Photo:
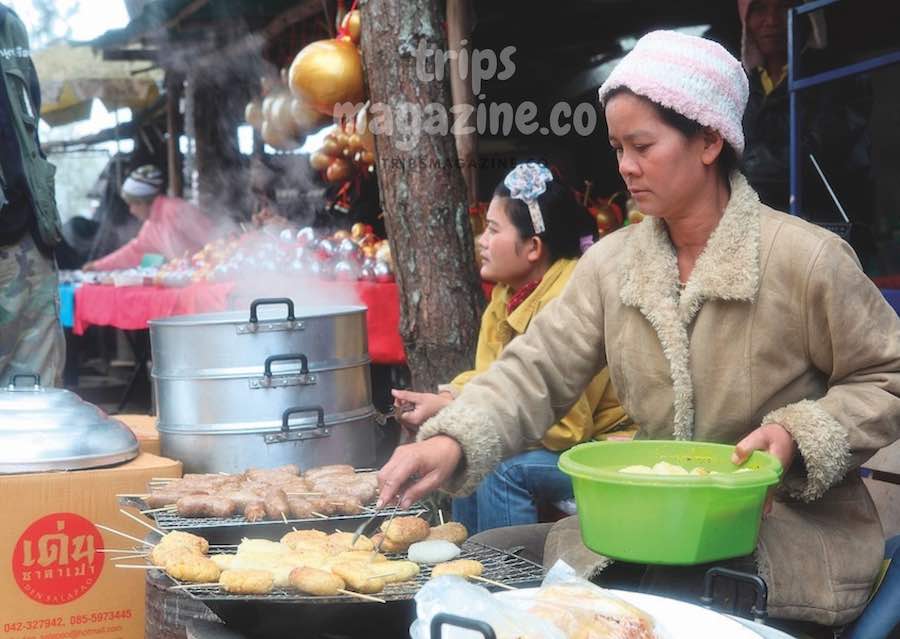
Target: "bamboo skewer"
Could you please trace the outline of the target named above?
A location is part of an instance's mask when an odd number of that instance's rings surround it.
[[[441,509],[438,509],[438,512],[440,524],[441,525],[443,526],[445,523]]]
[[[313,496],[320,496],[325,494],[321,492],[287,492],[284,494],[288,495]]]
[[[114,557],[115,560],[118,561],[136,559],[147,559],[149,555],[145,554],[133,554],[131,555],[122,555]]]
[[[96,552],[103,553],[113,553],[134,554],[137,552],[134,548],[130,549],[120,549],[102,548],[96,550]],[[143,554],[149,554],[148,552]]]
[[[311,511],[311,514],[322,519],[326,519],[330,518],[328,516],[321,513],[315,512],[316,511]]]
[[[508,585],[503,583],[479,576],[475,575],[467,575],[468,578],[503,588],[509,590],[516,590],[517,588]]]
[[[360,598],[366,600],[378,603],[386,604],[386,600],[380,598],[351,591],[344,589],[338,589],[338,593],[339,592],[343,594]]]
[[[151,495],[148,493],[142,493],[140,494],[116,494],[115,497],[128,498],[139,498],[143,499],[148,497]]]
[[[217,582],[210,582],[208,583],[187,583],[169,587],[168,590],[174,590],[195,587],[211,587],[215,586],[218,587],[221,585]]]
[[[151,530],[164,537],[166,533],[144,521],[140,518],[122,509],[119,509],[119,512],[127,517]]]
[[[167,511],[173,511],[177,509],[177,507],[173,505],[165,506],[159,508],[143,510],[139,511],[143,514],[153,513]]]
[[[287,526],[288,522],[287,517],[286,517],[284,512],[283,511],[280,513],[283,521]]]
[[[163,569],[153,565],[143,564],[115,564],[115,568],[138,569],[149,570],[153,569],[157,569],[161,570]]]
[[[108,532],[114,533],[146,546],[154,547],[155,544],[145,541],[133,536],[128,534],[106,526],[100,524],[96,524],[96,528],[97,527]]]

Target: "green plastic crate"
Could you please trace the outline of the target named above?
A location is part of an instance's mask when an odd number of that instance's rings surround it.
[[[563,453],[559,461],[559,468],[572,478],[583,541],[588,548],[613,559],[646,564],[690,565],[746,555],[755,549],[767,489],[779,481],[782,471],[779,461],[767,453],[754,452],[741,468],[749,468],[753,472],[734,473],[738,468],[730,460],[735,446],[721,444],[681,441],[602,441],[579,445]],[[631,465],[652,466],[661,460],[690,469],[699,466],[722,473],[708,476],[670,476],[625,474],[618,470]]]

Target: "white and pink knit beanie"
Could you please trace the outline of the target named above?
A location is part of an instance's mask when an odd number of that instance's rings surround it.
[[[700,124],[718,131],[740,157],[744,148],[742,119],[748,98],[748,81],[741,63],[719,44],[713,41],[672,31],[660,30],[644,35],[615,68],[599,90],[600,103],[604,104],[609,93],[617,88],[623,87],[662,106],[667,107]]]

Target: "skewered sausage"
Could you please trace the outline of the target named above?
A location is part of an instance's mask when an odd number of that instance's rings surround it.
[[[247,504],[244,509],[243,514],[246,520],[250,522],[256,522],[265,519],[267,514],[264,501],[258,500]]]
[[[273,475],[286,475],[295,477],[300,475],[300,470],[298,466],[293,463],[273,468],[253,469],[248,469],[244,475],[250,479],[257,479],[269,477]]]
[[[310,567],[298,567],[291,571],[289,579],[291,587],[303,593],[319,596],[331,596],[338,595],[345,587],[344,580],[334,573]]]
[[[238,570],[227,570],[221,573],[219,583],[224,591],[234,594],[267,594],[272,591],[274,584],[273,576],[270,572],[263,570],[250,570],[240,569]]]
[[[349,496],[334,496],[329,498],[328,503],[334,508],[335,512],[345,515],[356,515],[363,512],[363,507],[361,502],[356,497],[347,495]]]
[[[188,517],[208,517],[223,518],[230,517],[234,511],[235,507],[234,502],[229,499],[212,495],[187,495],[178,499],[176,503],[176,511],[179,516]]]
[[[433,578],[446,575],[453,575],[465,577],[476,576],[481,576],[483,572],[483,564],[479,561],[468,559],[461,559],[438,564],[433,567],[432,574]]]
[[[302,497],[296,497],[288,496],[287,499],[289,510],[291,517],[297,519],[306,519],[312,517],[315,509],[312,503],[309,499]]]
[[[355,475],[355,470],[352,466],[344,464],[338,464],[334,465],[327,465],[307,470],[302,477],[310,481],[314,481],[323,477],[331,475]]]
[[[267,492],[264,498],[265,510],[268,518],[274,520],[281,519],[283,515],[289,514],[290,510],[287,497],[283,490],[276,488]]]

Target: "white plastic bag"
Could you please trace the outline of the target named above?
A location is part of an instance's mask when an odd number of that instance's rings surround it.
[[[430,626],[432,618],[439,613],[447,613],[488,623],[493,629],[498,639],[565,639],[565,634],[550,623],[521,610],[518,606],[497,598],[485,588],[466,582],[462,577],[446,576],[430,580],[415,597],[417,609],[417,618],[410,630],[411,639],[431,639]],[[478,639],[484,636],[475,631],[444,625],[442,637],[446,639]]]

